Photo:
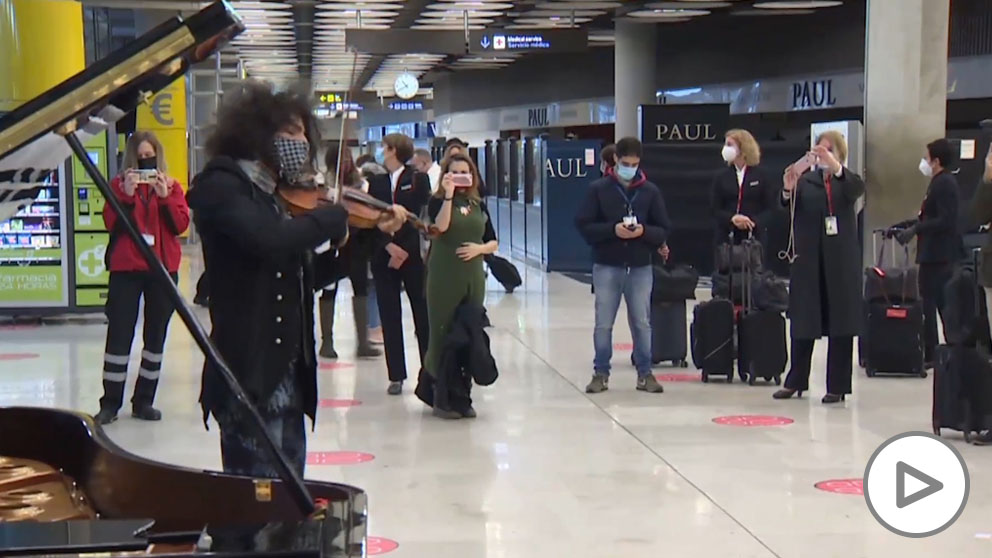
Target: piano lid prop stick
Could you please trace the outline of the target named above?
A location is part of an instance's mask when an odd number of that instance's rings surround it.
[[[106,180],[89,157],[83,144],[73,131],[64,136],[72,150],[105,199],[117,214],[127,233],[137,247],[155,278],[162,284],[181,319],[206,357],[218,371],[239,402],[245,409],[264,442],[265,449],[273,459],[275,467],[304,518],[309,517],[316,510],[314,502],[300,475],[290,466],[289,461],[270,436],[259,413],[207,334],[162,263],[143,239],[132,219],[112,191]]]

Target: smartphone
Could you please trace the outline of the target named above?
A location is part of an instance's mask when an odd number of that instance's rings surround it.
[[[452,174],[451,180],[453,185],[457,188],[470,188],[473,184],[473,179],[472,175],[468,174]]]
[[[808,153],[802,157],[791,165],[793,170],[797,176],[801,175],[809,169],[815,164],[815,155],[811,153]]]
[[[135,171],[134,171],[138,176],[137,183],[147,184],[151,184],[156,178],[158,173],[157,169],[140,169]]]

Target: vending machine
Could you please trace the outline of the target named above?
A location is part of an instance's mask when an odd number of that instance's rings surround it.
[[[109,282],[109,272],[106,268],[106,254],[109,238],[102,216],[105,200],[77,157],[72,157],[72,178],[69,201],[72,208],[72,259],[75,263],[71,275],[71,306],[76,310],[96,309],[104,306]],[[116,150],[109,149],[107,133],[92,137],[85,145],[89,157],[104,176],[109,178],[111,169],[110,157],[116,157]]]

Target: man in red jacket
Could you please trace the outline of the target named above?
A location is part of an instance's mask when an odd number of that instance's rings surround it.
[[[122,405],[130,351],[136,325],[140,298],[145,300],[142,356],[132,402],[132,417],[144,420],[161,420],[161,413],[152,406],[163,361],[163,350],[168,324],[174,309],[164,288],[149,270],[135,243],[125,232],[122,221],[109,204],[104,207],[103,217],[111,238],[105,256],[110,278],[105,310],[108,319],[103,378],[104,393],[96,419],[101,425],[114,422]],[[133,133],[127,144],[122,174],[112,180],[111,188],[137,226],[143,237],[176,281],[181,255],[179,237],[188,227],[190,221],[188,207],[180,183],[165,174],[164,154],[160,143],[152,132]]]

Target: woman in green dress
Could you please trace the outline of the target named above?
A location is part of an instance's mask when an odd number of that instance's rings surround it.
[[[480,197],[479,188],[481,180],[474,162],[464,153],[450,155],[443,163],[441,183],[427,208],[439,234],[432,242],[427,267],[426,293],[430,328],[430,340],[424,368],[431,376],[436,376],[445,339],[458,306],[466,299],[480,305],[484,302],[485,292],[484,256],[495,252],[499,246],[486,208]],[[461,412],[434,407],[433,415],[446,419],[473,418],[477,415],[471,406]]]

